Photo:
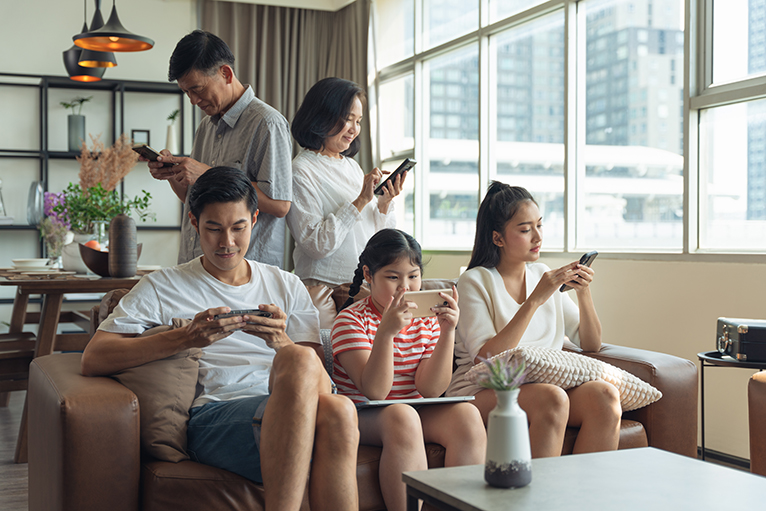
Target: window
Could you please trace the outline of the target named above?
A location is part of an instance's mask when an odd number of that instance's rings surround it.
[[[381,145],[380,160],[415,156],[420,162],[412,176],[407,225],[427,249],[471,249],[476,212],[490,179],[526,186],[539,201],[546,225],[545,250],[580,251],[593,248],[608,252],[699,254],[707,252],[766,252],[766,0],[692,2],[688,0],[548,0],[375,0],[375,9],[414,5],[415,23],[424,30],[413,29],[413,54],[374,71],[380,92],[381,130],[385,123],[382,112],[397,119],[394,133],[380,134],[380,139],[400,141]],[[404,107],[386,101],[385,87],[401,87],[405,80],[410,94]],[[700,29],[693,41],[685,31],[687,5],[695,8],[688,21]],[[405,109],[415,122],[405,128],[400,118]]]

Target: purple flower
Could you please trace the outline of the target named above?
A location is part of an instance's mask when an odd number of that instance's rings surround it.
[[[63,193],[45,192],[44,195],[44,214],[51,219],[51,222],[55,225],[62,226],[68,231],[71,227],[66,208],[60,214],[53,209],[59,206],[65,207],[65,198]]]

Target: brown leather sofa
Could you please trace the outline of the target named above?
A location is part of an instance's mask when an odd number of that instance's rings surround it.
[[[750,469],[752,473],[766,476],[766,372],[762,371],[753,375],[750,379],[748,385],[749,440],[750,446]]]
[[[116,511],[202,510],[221,509],[254,511],[263,509],[263,488],[235,474],[191,461],[171,463],[150,458],[139,449],[139,404],[134,394],[109,377],[83,377],[80,373],[80,354],[66,353],[40,357],[31,364],[29,386],[29,511],[99,511],[105,509]],[[650,406],[623,414],[619,449],[651,446],[693,457],[697,451],[697,367],[692,362],[671,355],[605,344],[600,352],[586,354],[627,370],[661,390],[663,398]],[[361,510],[385,510],[378,482],[379,448],[363,445],[359,447],[357,476]],[[440,445],[428,444],[429,467],[443,466],[444,452]],[[563,452],[571,453],[577,430],[569,428]],[[338,302],[344,301],[343,291],[337,291],[332,298]],[[571,344],[567,349],[578,351]]]

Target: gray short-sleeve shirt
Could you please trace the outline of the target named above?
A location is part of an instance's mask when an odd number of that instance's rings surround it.
[[[201,121],[196,134],[191,158],[211,166],[229,166],[241,169],[260,190],[274,200],[292,201],[292,141],[288,122],[278,111],[255,97],[252,87],[247,86],[244,94],[225,114],[206,117]],[[251,242],[245,258],[283,267],[286,230],[285,219],[260,212],[252,233]],[[198,234],[188,219],[189,206],[188,192],[183,211],[181,241],[177,263],[182,264],[202,255]]]

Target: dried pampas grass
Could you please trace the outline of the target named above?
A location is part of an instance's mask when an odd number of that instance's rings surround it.
[[[100,183],[105,190],[110,191],[114,190],[120,182],[133,168],[138,160],[138,154],[132,148],[130,139],[126,134],[122,134],[112,147],[106,148],[99,139],[100,135],[94,136],[89,134],[94,147],[90,151],[83,140],[80,156],[76,158],[81,166],[79,175],[81,189],[86,190]]]

